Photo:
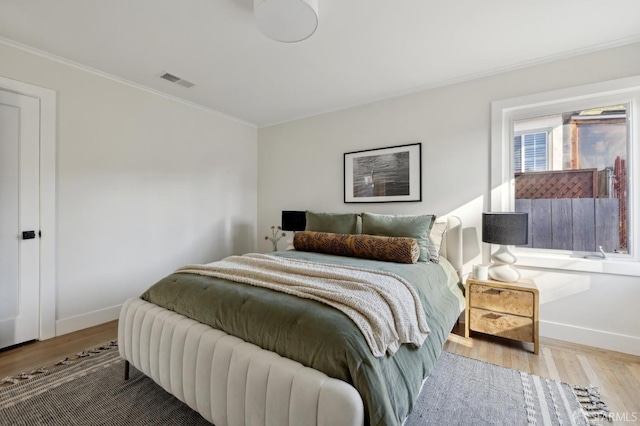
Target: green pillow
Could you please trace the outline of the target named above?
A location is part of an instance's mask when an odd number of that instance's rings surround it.
[[[435,220],[435,215],[386,215],[370,213],[361,213],[363,234],[387,236],[394,237],[410,237],[416,239],[420,248],[420,254],[419,261],[425,262],[429,260],[428,246],[430,231]]]
[[[306,211],[306,231],[323,232],[345,234],[356,234],[358,218],[358,214],[348,213],[343,214],[335,213],[319,213]]]

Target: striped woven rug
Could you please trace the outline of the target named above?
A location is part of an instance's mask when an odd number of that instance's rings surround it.
[[[0,424],[17,425],[209,425],[207,421],[134,368],[128,381],[123,381],[123,363],[118,354],[116,341],[62,361],[52,368],[34,370],[0,380]],[[444,352],[424,386],[413,412],[405,422],[405,426],[428,425],[470,425],[485,424],[508,425],[585,425],[589,423],[586,412],[599,419],[606,418],[607,412],[593,389],[583,388],[576,389],[570,385]]]
[[[425,383],[414,408],[404,426],[432,425],[586,425],[609,418],[609,412],[595,388],[575,386],[476,360],[443,352]]]

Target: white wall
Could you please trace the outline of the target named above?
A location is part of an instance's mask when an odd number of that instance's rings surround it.
[[[234,253],[253,251],[256,247],[257,171],[257,130],[253,127],[40,56],[0,44],[0,75],[57,91],[57,273],[57,333],[61,334],[117,318],[120,305],[126,298],[140,294],[153,283],[183,264],[212,261]]]
[[[262,129],[258,133],[258,233],[267,231],[269,225],[279,224],[281,210],[291,209],[339,212],[370,212],[408,214],[429,213],[459,215],[465,225],[466,271],[472,262],[480,262],[480,233],[481,211],[489,209],[490,179],[490,121],[492,101],[640,74],[640,43],[626,46],[461,83]],[[540,283],[544,303],[541,307],[541,334],[548,336],[640,355],[640,322],[637,318],[637,307],[640,300],[640,277],[554,271],[539,268],[525,271]],[[343,204],[343,154],[347,152],[409,143],[423,142],[423,201],[419,203]],[[261,249],[268,250],[268,242],[261,241]]]

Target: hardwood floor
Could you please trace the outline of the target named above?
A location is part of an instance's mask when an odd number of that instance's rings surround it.
[[[640,357],[544,338],[540,338],[540,355],[536,356],[531,353],[532,345],[474,333],[471,339],[464,339],[464,326],[459,326],[449,337],[444,348],[449,352],[573,384],[599,387],[602,398],[608,405],[614,417],[614,422],[605,424],[629,424],[640,423]],[[0,378],[43,366],[49,366],[66,357],[117,338],[117,320],[105,324],[40,342],[34,342],[7,350],[0,351]]]
[[[41,367],[50,367],[60,360],[84,350],[93,348],[110,341],[117,339],[117,321],[113,321],[104,324],[46,340],[33,342],[16,347],[0,351],[0,378]]]

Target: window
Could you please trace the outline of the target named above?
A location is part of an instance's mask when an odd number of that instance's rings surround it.
[[[548,135],[546,132],[539,132],[537,133],[527,133],[520,135],[514,136],[514,170],[516,173],[525,172],[546,171],[548,167],[548,155],[547,151]]]
[[[628,253],[628,216],[627,203],[628,185],[626,169],[629,140],[627,113],[628,105],[624,104],[568,111],[547,116],[522,119],[513,122],[513,131],[516,135],[520,129],[542,120],[548,123],[557,123],[556,135],[551,144],[554,148],[556,161],[550,165],[548,151],[548,132],[525,133],[514,137],[514,154],[513,167],[515,210],[528,213],[530,220],[529,248],[566,250],[587,252]]]
[[[525,211],[529,213],[529,245],[516,248],[520,264],[524,258],[530,261],[529,265],[574,270],[640,275],[640,224],[635,220],[640,210],[640,184],[636,184],[640,162],[640,151],[637,147],[640,140],[640,76],[500,101],[492,103],[492,136],[491,211]],[[601,246],[607,258],[596,257]],[[592,266],[594,259],[599,259],[599,266]],[[637,262],[621,264],[624,259]]]

